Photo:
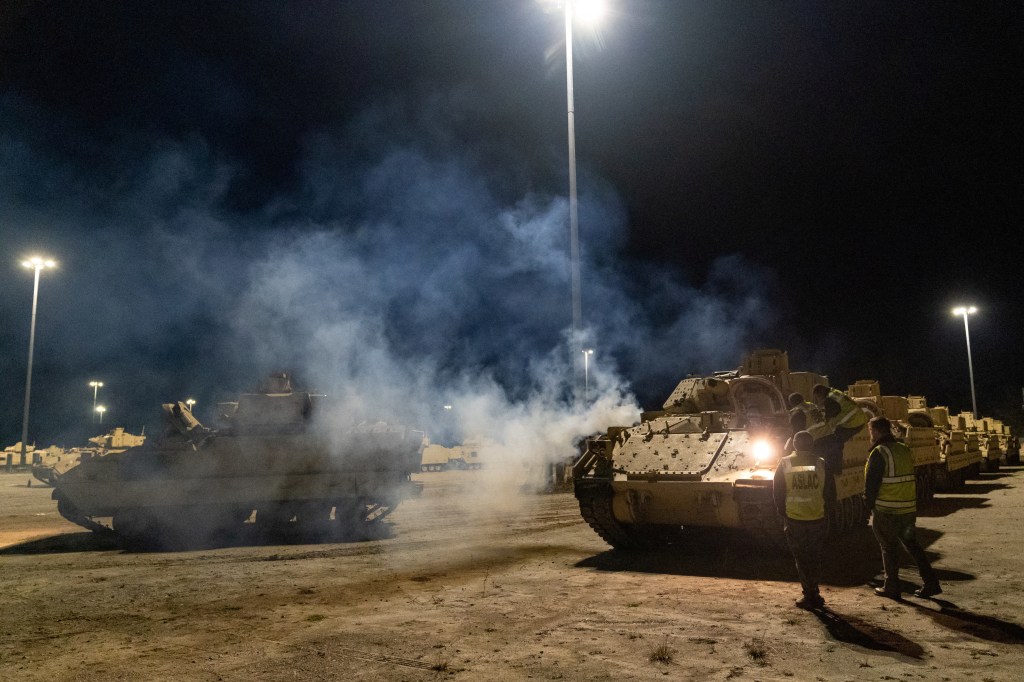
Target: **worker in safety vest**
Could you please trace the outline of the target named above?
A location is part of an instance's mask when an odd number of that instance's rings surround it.
[[[915,596],[926,598],[942,593],[937,577],[916,537],[916,479],[912,454],[909,447],[893,438],[890,421],[883,417],[874,417],[868,424],[872,447],[865,468],[865,498],[868,508],[872,510],[872,528],[881,548],[885,579],[884,586],[874,589],[877,595],[899,600],[902,592],[899,577],[899,546],[903,546],[915,561],[924,585],[914,592]]]
[[[812,391],[813,401],[823,410],[824,422],[830,433],[826,437],[819,439],[818,447],[831,474],[838,474],[842,468],[842,454],[844,444],[863,428],[869,418],[866,412],[851,398],[845,393],[822,384],[816,384]]]
[[[820,442],[831,434],[831,429],[820,418],[815,421],[806,410],[794,408],[790,410],[790,427],[793,435],[802,431],[807,431],[813,438],[814,444],[811,450],[816,456],[823,456],[827,450],[828,441]],[[784,445],[783,452],[785,456],[795,451],[793,437],[791,436]],[[815,406],[815,411],[820,414]]]
[[[818,406],[811,402],[806,401],[801,393],[795,392],[788,396],[789,413],[791,417],[800,412],[804,414],[808,425],[824,421],[823,415],[821,410]]]
[[[834,478],[827,474],[824,461],[810,451],[815,439],[806,431],[800,431],[793,436],[795,453],[781,459],[775,472],[773,494],[777,510],[784,518],[784,533],[794,558],[804,596],[795,603],[797,607],[811,610],[823,607],[824,601],[819,592],[822,558],[822,549],[827,533],[826,510],[826,499],[834,495]]]

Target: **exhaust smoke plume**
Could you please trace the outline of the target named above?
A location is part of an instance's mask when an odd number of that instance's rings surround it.
[[[572,455],[575,440],[613,424],[631,424],[639,416],[634,384],[658,386],[658,402],[685,373],[735,366],[744,343],[770,323],[771,276],[731,256],[718,261],[702,288],[686,283],[687,274],[640,264],[627,255],[625,212],[612,187],[581,172],[583,285],[588,341],[597,351],[589,363],[589,405],[573,408],[574,377],[565,334],[569,316],[566,199],[521,183],[528,170],[514,154],[479,153],[450,135],[451,100],[404,117],[388,106],[370,110],[350,128],[311,135],[301,155],[297,186],[265,198],[259,210],[231,210],[228,197],[236,169],[195,135],[181,140],[126,138],[100,152],[104,164],[57,157],[42,143],[23,102],[3,101],[4,136],[4,242],[19,250],[44,245],[62,261],[62,271],[44,284],[39,378],[70,383],[97,369],[116,376],[107,385],[112,419],[129,427],[158,403],[195,395],[199,417],[211,422],[214,402],[255,384],[267,370],[293,371],[298,386],[328,393],[339,426],[363,419],[391,419],[421,428],[438,441],[480,436],[492,441],[505,461],[554,461]],[[81,401],[52,392],[40,398],[39,419],[50,418],[72,432],[74,420],[55,416]],[[21,300],[4,299],[5,319],[16,319]],[[37,228],[31,240],[11,228],[29,223]]]

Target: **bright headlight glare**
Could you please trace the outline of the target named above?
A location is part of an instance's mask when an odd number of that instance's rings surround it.
[[[772,459],[776,456],[776,448],[769,440],[761,439],[754,442],[752,446],[752,454],[756,462],[760,463]]]

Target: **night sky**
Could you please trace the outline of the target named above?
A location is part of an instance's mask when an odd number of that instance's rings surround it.
[[[352,415],[388,416],[430,429],[439,404],[463,401],[481,412],[494,394],[517,409],[560,404],[570,324],[564,26],[560,11],[536,0],[367,0],[285,3],[11,0],[0,9],[0,253],[0,445],[20,440],[33,276],[18,261],[37,251],[61,264],[42,276],[36,339],[30,441],[76,445],[92,433],[90,379],[102,380],[107,425],[156,428],[159,402],[195,397],[199,419],[212,421],[214,403],[255,385],[266,371],[286,368],[303,385],[338,397]],[[787,348],[792,368],[825,372],[841,388],[860,378],[880,379],[885,394],[921,394],[956,411],[971,409],[964,326],[949,310],[962,301],[979,306],[970,328],[980,412],[1019,421],[1024,378],[1021,246],[1024,11],[1019,2],[949,3],[610,0],[610,14],[596,30],[577,25],[574,62],[584,320],[593,354],[593,391],[612,402],[656,408],[685,374],[734,368],[746,349]]]

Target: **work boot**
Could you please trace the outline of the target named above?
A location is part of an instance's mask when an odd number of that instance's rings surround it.
[[[795,602],[795,607],[808,610],[818,609],[824,606],[824,599],[819,595],[804,595],[803,598]]]
[[[882,587],[874,588],[874,593],[878,596],[884,597],[898,601],[900,601],[902,598],[901,592],[893,590],[888,590]]]
[[[932,584],[926,584],[914,592],[914,596],[921,598],[929,598],[942,593],[941,586],[937,583]]]

